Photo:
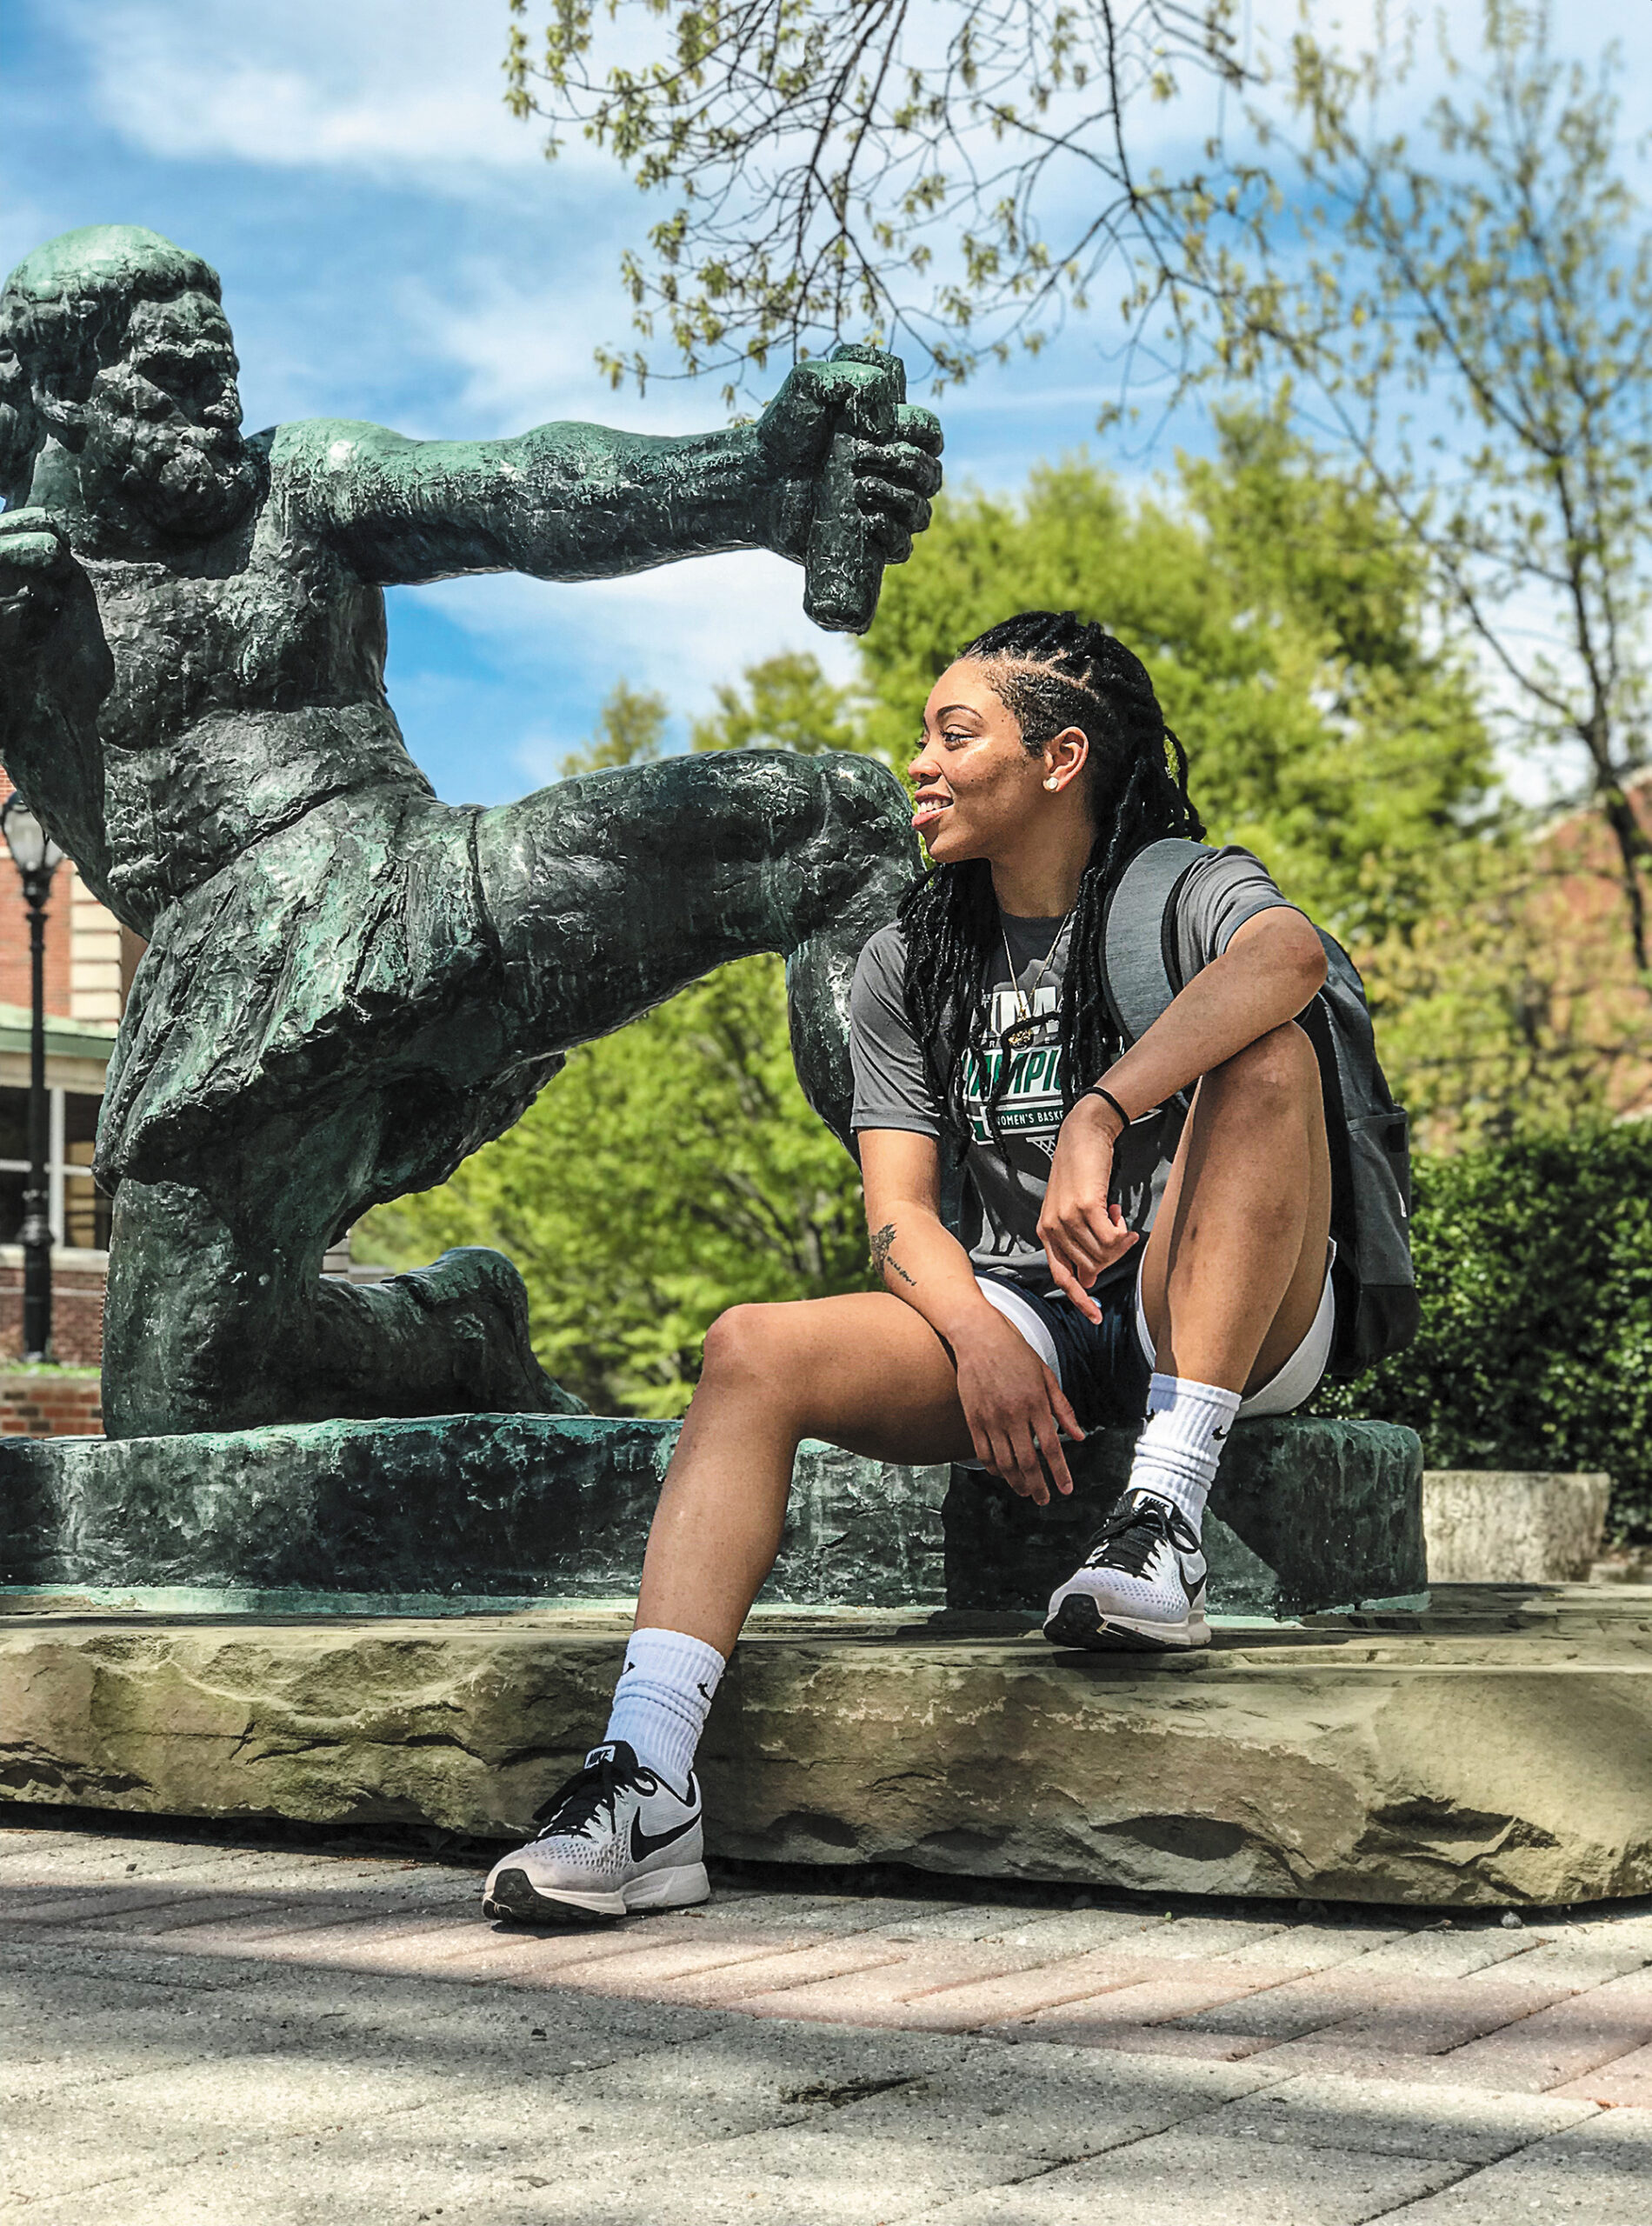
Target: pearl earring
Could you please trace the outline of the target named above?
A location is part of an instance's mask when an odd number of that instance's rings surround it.
[[[1059,781],[1056,776],[1051,776],[1046,779],[1042,785],[1047,790],[1055,791],[1059,786]]]

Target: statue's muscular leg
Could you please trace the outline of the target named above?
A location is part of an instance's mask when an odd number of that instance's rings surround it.
[[[906,796],[878,762],[849,756],[755,750],[691,756],[574,780],[483,815],[478,824],[478,864],[484,902],[501,938],[511,999],[529,1043],[557,1049],[610,1030],[730,959],[765,950],[786,956],[793,1048],[801,1082],[812,1106],[847,1143],[852,1087],[848,1053],[848,993],[856,960],[869,935],[889,920],[919,868]]]
[[[516,1061],[533,1062],[619,1025],[729,959],[765,950],[787,956],[795,1056],[810,1103],[846,1138],[850,1092],[847,1049],[847,991],[858,950],[893,911],[916,867],[904,797],[891,776],[870,760],[745,752],[696,756],[573,781],[479,817],[475,852],[478,889],[503,965],[503,1031]],[[521,1279],[500,1255],[476,1249],[448,1254],[434,1268],[365,1289],[318,1279],[328,1236],[369,1201],[382,1169],[359,1110],[290,1136],[270,1132],[224,1150],[222,1177],[190,1183],[122,1181],[117,1195],[106,1334],[105,1426],[117,1436],[347,1416],[549,1409],[562,1403],[528,1347]]]
[[[477,1247],[453,1250],[430,1267],[360,1289],[320,1276],[328,1237],[352,1216],[336,1184],[346,1117],[296,1140],[271,1134],[243,1152],[225,1151],[222,1179],[122,1181],[115,1196],[104,1345],[104,1423],[109,1436],[121,1437],[349,1416],[481,1411],[545,1411],[571,1406],[535,1360],[528,1334],[526,1295],[519,1274],[503,1256]]]

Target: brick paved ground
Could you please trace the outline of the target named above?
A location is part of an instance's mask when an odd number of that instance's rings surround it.
[[[1074,1896],[1043,1889],[832,1891],[727,1876],[709,1909],[576,1936],[505,1931],[478,1919],[476,1867],[370,1849],[192,1838],[187,1829],[11,1809],[0,1829],[0,2218],[103,2226],[390,2226],[437,2218],[476,2226],[1094,2226],[1103,2217],[1141,2226],[1492,2225],[1539,2215],[1600,2226],[1652,2226],[1652,1902],[1545,1914],[1515,1928],[1481,1914],[1442,1924],[1424,1913]]]

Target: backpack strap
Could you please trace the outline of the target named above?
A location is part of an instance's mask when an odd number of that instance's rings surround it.
[[[1102,984],[1109,1012],[1126,1049],[1145,1034],[1182,987],[1176,945],[1176,900],[1187,876],[1198,863],[1214,854],[1209,846],[1183,838],[1166,837],[1144,846],[1129,861],[1109,894],[1102,924]]]

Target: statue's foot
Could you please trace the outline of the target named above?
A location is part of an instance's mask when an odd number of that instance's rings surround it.
[[[590,1410],[547,1376],[531,1350],[527,1290],[517,1270],[504,1256],[483,1247],[450,1249],[431,1265],[363,1287],[324,1281],[318,1299],[321,1413],[363,1416],[483,1411],[581,1414]]]

